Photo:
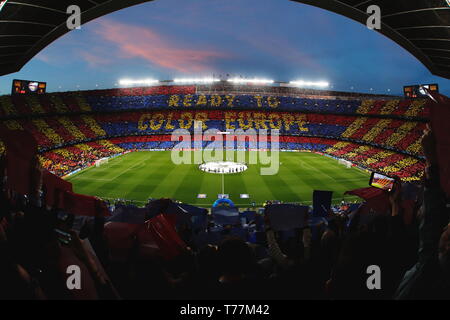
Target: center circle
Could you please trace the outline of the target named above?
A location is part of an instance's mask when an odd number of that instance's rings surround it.
[[[243,172],[247,170],[248,166],[245,164],[236,162],[228,161],[213,161],[211,162],[207,162],[200,165],[199,164],[199,169],[202,171],[209,173],[218,174],[233,174]]]

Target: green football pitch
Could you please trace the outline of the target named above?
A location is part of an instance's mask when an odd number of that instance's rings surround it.
[[[268,200],[278,200],[286,202],[298,202],[311,205],[313,190],[326,190],[333,191],[333,202],[338,203],[343,200],[345,191],[368,186],[369,174],[357,168],[347,168],[331,158],[312,153],[280,152],[280,164],[278,174],[270,176],[260,175],[260,168],[268,165],[249,165],[247,170],[241,173],[233,174],[214,174],[201,171],[196,164],[186,165],[187,164],[176,165],[171,162],[171,151],[143,151],[130,153],[117,157],[98,167],[90,167],[68,178],[77,193],[96,196],[106,199],[124,199],[134,201],[138,204],[143,203],[150,198],[171,198],[186,203],[202,206],[210,206],[218,197],[224,191],[236,205],[243,207],[248,206],[253,202],[258,206]],[[359,198],[349,196],[345,196],[345,201],[353,201]],[[248,194],[250,199],[241,199],[241,194]],[[199,199],[198,194],[206,194],[206,198]]]

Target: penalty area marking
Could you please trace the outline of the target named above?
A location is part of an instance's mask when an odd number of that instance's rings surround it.
[[[151,155],[147,157],[136,163],[130,167],[122,171],[114,176],[110,178],[92,178],[79,176],[75,179],[83,180],[92,181],[100,181],[111,182],[113,181],[125,173],[136,167],[140,165],[145,161],[149,160],[153,154],[149,153]],[[94,167],[88,167],[77,174],[80,174],[86,171],[84,170],[91,169],[98,169]],[[104,165],[98,168],[103,169],[109,164],[106,164],[106,166]],[[123,157],[122,160],[123,162]]]

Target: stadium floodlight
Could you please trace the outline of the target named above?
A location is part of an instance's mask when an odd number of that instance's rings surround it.
[[[276,81],[273,80],[267,79],[260,79],[256,78],[252,79],[236,78],[232,78],[227,80],[227,81],[235,84],[272,84]]]
[[[137,85],[148,85],[148,86],[157,84],[158,82],[159,84],[159,80],[149,79],[131,80],[133,79],[121,79],[120,81],[119,79],[119,84],[124,86]]]
[[[291,81],[290,84],[297,87],[313,87],[326,88],[330,86],[330,85],[328,82],[324,81],[320,81],[316,82],[300,80],[295,80],[297,81]]]
[[[9,0],[1,0],[0,3],[0,11],[1,11],[7,2]]]
[[[206,84],[210,83],[219,82],[220,80],[221,79],[211,78],[177,78],[173,80],[175,83],[194,84]]]

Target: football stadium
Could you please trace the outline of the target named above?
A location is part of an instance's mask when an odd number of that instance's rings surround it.
[[[226,54],[209,52],[195,57],[195,49],[180,50],[159,39],[154,28],[124,26],[130,9],[149,11],[160,1],[116,0],[77,1],[0,1],[0,73],[12,92],[0,96],[1,209],[0,220],[0,300],[40,300],[237,300],[323,300],[450,299],[449,209],[450,205],[450,100],[443,93],[450,89],[450,1],[291,1],[287,6],[335,15],[400,46],[395,48],[426,70],[427,75],[409,77],[418,83],[400,82],[394,72],[380,76],[398,87],[394,90],[357,90],[322,80],[274,80],[219,71],[210,76],[194,75],[212,56],[220,60]],[[185,75],[163,78],[113,77],[120,64],[145,58]],[[65,57],[50,59],[53,49],[44,48],[59,41],[67,48],[74,45],[78,61],[85,59],[88,72],[78,65],[70,65],[76,75],[62,75],[69,72]],[[100,21],[88,53],[79,51],[87,32],[83,28],[112,13],[124,19],[114,27],[110,17]],[[240,314],[270,314],[270,303],[242,309]],[[111,46],[95,47],[101,36],[118,46],[117,63],[105,53],[114,51]],[[175,308],[172,315],[198,315],[201,309]],[[301,61],[324,74],[334,71],[321,69],[303,56]],[[157,10],[154,19],[166,22],[170,18]],[[195,17],[196,4],[181,4]],[[142,48],[131,47],[136,36],[142,39]],[[181,21],[182,28],[194,28],[196,23]],[[112,84],[99,86],[105,73]],[[38,63],[56,63],[46,71]],[[383,15],[377,28],[377,7]],[[136,55],[123,58],[127,49]],[[73,84],[86,80],[85,88]],[[155,45],[155,54],[144,53]],[[128,30],[131,40],[120,34]],[[133,74],[131,65],[122,68]]]

